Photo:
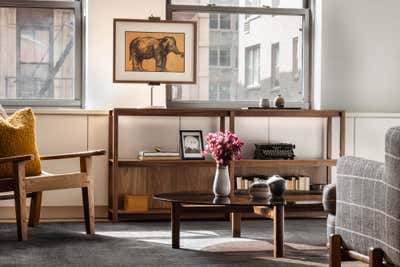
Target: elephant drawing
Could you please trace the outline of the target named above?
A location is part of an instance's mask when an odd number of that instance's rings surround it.
[[[129,46],[129,60],[132,61],[133,71],[147,71],[142,67],[143,60],[155,58],[155,68],[157,72],[163,72],[167,71],[166,66],[167,61],[167,57],[169,53],[173,53],[182,57],[184,57],[184,52],[180,52],[176,45],[176,41],[174,37],[168,36],[159,39],[151,37],[138,37],[132,40]]]

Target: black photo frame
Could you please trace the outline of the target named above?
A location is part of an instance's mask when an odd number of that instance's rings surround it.
[[[201,130],[180,130],[180,149],[181,159],[184,160],[202,160],[206,159],[202,155],[202,151],[204,151],[204,144],[203,135]]]

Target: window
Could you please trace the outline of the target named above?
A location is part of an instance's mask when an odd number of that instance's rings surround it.
[[[279,61],[279,53],[280,47],[279,43],[273,43],[271,47],[271,87],[274,89],[279,88],[280,84],[280,80]]]
[[[219,62],[219,56],[218,49],[212,48],[210,49],[209,58],[209,64],[212,66],[218,66]]]
[[[210,29],[211,29],[230,30],[232,26],[231,25],[231,15],[229,14],[222,14],[210,13],[209,21]]]
[[[210,66],[229,67],[231,66],[231,52],[230,48],[210,48],[209,57],[209,64]]]
[[[211,12],[209,21],[210,25],[210,28],[213,29],[218,29],[219,25],[219,14],[212,13]]]
[[[271,3],[271,7],[274,8],[278,8],[280,5],[280,0],[272,0]]]
[[[220,50],[219,58],[220,62],[219,66],[230,66],[231,64],[231,57],[230,48],[223,48],[221,49]]]
[[[190,5],[205,6],[209,4],[218,6],[241,7],[254,7],[271,6],[272,0],[169,0],[171,3],[171,5]],[[280,0],[279,8],[304,8],[304,0]]]
[[[231,27],[231,18],[230,14],[221,14],[219,15],[220,17],[220,29],[230,29]]]
[[[82,80],[82,65],[81,61],[82,55],[81,32],[81,3],[77,1],[64,2],[56,1],[25,1],[24,7],[20,5],[12,7],[7,0],[7,7],[1,5],[4,1],[0,0],[0,50],[0,103],[10,106],[17,105],[44,106],[81,106]]]
[[[246,64],[246,87],[249,88],[255,88],[260,87],[260,45],[250,47],[246,48],[246,60],[245,58]]]
[[[292,43],[293,54],[292,57],[292,75],[294,80],[300,79],[299,78],[299,51],[298,47],[299,45],[299,41],[298,37],[294,37]]]
[[[230,98],[231,93],[230,90],[231,87],[229,82],[211,82],[210,85],[210,99],[213,100],[229,100]]]
[[[309,107],[310,98],[309,94],[310,90],[309,60],[310,50],[309,40],[310,26],[309,10],[298,5],[304,1],[290,0],[273,1],[280,7],[274,8],[259,7],[263,5],[272,6],[272,0],[254,1],[247,1],[248,5],[252,4],[260,6],[243,7],[246,1],[232,1],[224,0],[212,1],[216,6],[205,6],[207,1],[196,2],[185,0],[172,0],[173,3],[179,3],[179,7],[168,3],[167,10],[167,17],[174,20],[185,20],[196,21],[198,26],[198,54],[197,58],[198,72],[196,84],[167,85],[167,107],[244,107],[256,104],[260,98],[274,98],[277,93],[282,94],[289,105]],[[297,55],[298,79],[293,79],[293,38],[298,38]],[[196,8],[195,4],[202,5],[201,9]],[[227,24],[232,26],[228,29],[224,29]],[[250,22],[250,28],[246,26],[246,22]],[[247,14],[252,16],[246,19]],[[185,8],[185,3],[190,4]]]
[[[245,6],[248,7],[260,7],[260,0],[246,0],[245,2]],[[245,17],[245,19],[249,19],[252,15],[250,14],[246,14]],[[245,23],[245,27],[247,27],[246,25]],[[249,22],[246,23],[249,24]]]

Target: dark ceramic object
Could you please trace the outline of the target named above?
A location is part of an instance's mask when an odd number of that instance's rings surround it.
[[[286,187],[285,180],[281,177],[277,175],[274,175],[267,180],[267,183],[269,187],[269,189],[272,195],[272,197],[281,197],[284,193],[286,189]]]
[[[284,108],[285,104],[285,101],[283,97],[281,96],[283,95],[277,95],[279,96],[275,97],[274,102],[274,106],[278,108]]]

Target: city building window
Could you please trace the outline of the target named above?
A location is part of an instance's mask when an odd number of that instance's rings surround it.
[[[280,0],[271,0],[271,7],[274,8],[278,8],[280,5]]]
[[[210,85],[210,100],[217,101],[225,100],[229,100],[230,98],[230,83],[228,82],[211,82]]]
[[[212,13],[208,16],[210,16],[209,19],[210,28],[213,29],[218,29],[219,25],[219,14]]]
[[[308,9],[303,7],[303,0],[283,0],[277,1],[267,0],[263,1],[213,0],[213,5],[204,5],[204,1],[195,2],[187,0],[171,0],[167,7],[167,18],[175,20],[196,21],[198,26],[198,43],[197,58],[198,72],[196,84],[167,85],[167,107],[223,107],[244,107],[254,105],[261,98],[274,98],[278,93],[284,96],[288,105],[299,106],[306,108],[310,106],[310,89],[309,61],[311,52],[309,43],[310,23],[310,13]],[[297,38],[297,55],[298,79],[293,79],[294,64],[293,51],[293,38]],[[280,6],[275,8],[265,8],[264,5],[271,6],[273,3]],[[248,13],[253,16],[247,18]],[[196,4],[202,7],[197,9]],[[221,95],[230,95],[222,98]]]
[[[231,29],[232,25],[231,20],[231,15],[229,14],[221,14],[211,13],[209,16],[209,21],[210,29],[214,29],[227,30]]]
[[[7,7],[2,6],[2,1],[0,1],[0,50],[0,70],[0,103],[9,106],[23,105],[38,106],[81,106],[82,80],[81,45],[81,3],[77,1],[66,2],[52,1],[45,1],[39,6],[33,1],[25,1],[23,8],[19,5],[14,7],[8,2]]]
[[[226,14],[219,14],[220,29],[230,29],[231,27],[231,16],[232,15],[224,13]]]
[[[219,65],[222,66],[230,66],[231,64],[231,55],[230,48],[221,48],[219,51]]]
[[[218,66],[219,64],[219,56],[218,49],[212,48],[210,48],[209,59],[209,65],[214,66]]]
[[[255,88],[260,87],[260,45],[250,47],[246,48],[245,57],[247,58],[245,59],[246,65],[246,87],[249,88]]]
[[[210,48],[209,59],[209,64],[210,66],[229,67],[231,66],[231,49],[229,48]]]
[[[275,89],[280,86],[280,79],[279,62],[279,58],[280,44],[278,43],[274,43],[271,47],[271,86],[274,90]]]
[[[292,43],[293,48],[292,65],[292,71],[293,79],[295,80],[299,79],[299,48],[298,50],[299,44],[299,39],[298,37],[294,37]]]

